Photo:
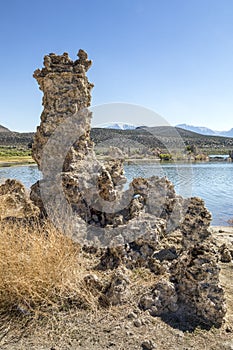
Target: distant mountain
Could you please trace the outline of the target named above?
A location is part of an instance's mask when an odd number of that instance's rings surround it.
[[[137,128],[137,127],[131,124],[128,124],[120,122],[111,122],[113,123],[108,123],[100,125],[97,127],[104,128],[120,130],[133,130]]]
[[[222,151],[226,154],[233,149],[233,138],[227,137],[202,135],[182,128],[175,128],[170,126],[154,127],[149,127],[123,130],[121,129],[113,129],[111,124],[111,128],[91,128],[91,137],[94,143],[98,146],[98,144],[102,145],[106,142],[108,146],[115,146],[120,148],[129,147],[136,148],[144,146],[148,148],[159,148],[164,151],[164,153],[180,144],[180,138],[184,141],[185,145],[190,145],[195,144],[198,148],[204,152],[212,152],[213,146],[216,152]],[[0,146],[10,146],[30,148],[33,141],[34,133],[25,133],[11,132],[0,132]]]
[[[163,126],[161,127],[156,127],[138,128],[134,130],[127,130],[96,128],[91,128],[91,137],[96,147],[105,147],[104,145],[122,148],[126,148],[130,147],[135,148],[140,148],[143,146],[147,148],[159,148],[166,154],[168,150],[176,149],[177,145],[179,147],[181,139],[185,145],[195,145],[203,152],[213,154],[212,148],[217,152],[228,154],[229,150],[233,150],[233,138],[227,137],[204,135],[177,127],[175,128],[171,126]]]
[[[196,126],[184,124],[179,124],[175,126],[183,129],[198,133],[203,135],[218,136],[233,137],[233,127],[231,130],[227,131],[219,131],[213,130],[209,128],[206,127]]]
[[[11,131],[7,128],[1,125],[0,126],[0,132],[9,132]]]
[[[228,131],[220,133],[222,134],[220,135],[228,137],[233,137],[233,128]]]
[[[34,134],[35,133],[30,132],[28,133],[24,133],[16,132],[12,131],[5,127],[1,125],[0,126],[0,147],[5,146],[22,147],[27,148],[31,147],[32,142]]]
[[[211,135],[215,136],[220,134],[218,132],[206,127],[202,127],[190,125],[184,124],[179,124],[175,126],[183,129],[198,133],[204,135]]]

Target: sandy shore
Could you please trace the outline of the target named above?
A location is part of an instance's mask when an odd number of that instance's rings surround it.
[[[213,233],[216,237],[218,242],[227,243],[233,243],[233,226],[211,226],[210,228]]]
[[[9,160],[11,159],[5,160],[0,160],[0,167],[8,167],[16,165],[26,165],[35,164],[35,162],[31,159],[22,159],[18,158],[20,159],[15,159]]]

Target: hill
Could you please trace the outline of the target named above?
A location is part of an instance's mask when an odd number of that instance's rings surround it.
[[[204,135],[220,136],[229,137],[233,137],[233,128],[227,131],[216,131],[206,127],[189,125],[185,124],[179,124],[175,127],[178,127],[187,130],[191,131]]]
[[[93,128],[91,131],[91,136],[96,145],[104,147],[105,146],[129,147],[142,147],[153,148],[157,147],[165,150],[167,148],[174,149],[183,145],[196,145],[199,149],[208,153],[219,152],[228,154],[229,150],[233,148],[233,138],[227,137],[203,135],[176,127],[163,126],[161,127],[156,127],[138,128],[134,130],[119,130],[109,129]]]
[[[0,126],[0,132],[9,132],[11,131],[7,128],[1,125]]]
[[[229,131],[223,132],[220,134],[223,136],[229,137],[233,137],[233,129],[232,127]]]
[[[91,138],[98,147],[104,147],[115,146],[121,148],[129,147],[136,148],[161,148],[162,150],[173,149],[189,145],[196,145],[199,149],[208,153],[223,153],[228,154],[229,150],[233,149],[233,137],[212,136],[204,135],[180,128],[167,126],[163,126],[161,127],[149,127],[123,130],[119,129],[95,128],[91,129]],[[0,146],[5,147],[5,146],[30,148],[33,140],[34,133],[23,133],[13,132],[9,130],[0,132]]]
[[[31,148],[32,141],[33,139],[34,133],[25,133],[13,132],[9,130],[7,131],[1,131],[0,134],[0,147],[7,147],[26,148]]]

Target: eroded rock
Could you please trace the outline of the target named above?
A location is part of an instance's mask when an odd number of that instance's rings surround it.
[[[130,281],[127,275],[127,270],[123,268],[118,268],[114,273],[111,279],[110,285],[108,286],[106,291],[105,292],[105,296],[107,301],[109,305],[118,305],[124,303],[128,298],[130,292],[129,287]]]
[[[229,248],[226,244],[222,244],[220,248],[219,247],[220,258],[221,262],[228,263],[232,261],[232,256],[233,250]]]
[[[32,201],[29,199],[29,195],[24,187],[21,182],[14,179],[7,179],[4,183],[0,185],[0,218],[3,219],[12,217],[13,218],[28,218],[33,216],[37,216],[39,213],[38,207],[34,205]]]
[[[116,157],[103,164],[96,159],[93,147],[93,143],[90,138],[90,130],[91,114],[86,108],[90,106],[92,85],[88,80],[86,72],[92,64],[84,50],[79,50],[77,61],[72,61],[66,52],[62,55],[48,54],[44,59],[44,68],[35,71],[34,76],[44,94],[43,99],[43,111],[41,115],[41,122],[35,135],[32,150],[32,155],[43,175],[43,179],[31,188],[31,198],[40,208],[42,212],[58,212],[62,221],[67,220],[67,203],[77,215],[90,224],[104,226],[116,219],[108,215],[102,215],[103,203],[116,201],[119,197],[118,192],[126,180],[124,176],[122,152],[112,149]]]
[[[166,279],[161,279],[158,283],[157,282],[150,292],[145,295],[141,297],[139,304],[141,308],[145,310],[149,310],[150,314],[153,316],[158,316],[169,311],[173,312],[177,311],[179,307],[177,303],[178,303],[178,296],[176,290],[175,285]]]
[[[78,60],[72,62],[67,53],[59,56],[52,53],[44,57],[44,68],[38,69],[34,72],[34,76],[44,94],[43,99],[43,103],[44,109],[41,116],[41,123],[37,130],[33,144],[33,157],[40,169],[42,155],[44,146],[49,138],[55,130],[64,120],[70,114],[76,113],[80,110],[90,105],[91,97],[90,92],[94,84],[89,83],[85,73],[89,68],[92,62],[88,60],[87,55],[83,50],[80,50],[78,54]],[[79,148],[82,148],[84,152],[92,145],[88,133],[88,127],[83,135],[83,142],[80,141]]]
[[[218,326],[220,326],[226,312],[224,294],[219,282],[219,277],[218,254],[216,248],[211,240],[208,240],[204,242],[200,242],[193,246],[182,252],[177,261],[174,261],[171,271],[171,279],[176,286],[178,296],[181,303],[192,309],[194,314],[200,317],[204,322]]]
[[[44,94],[43,101],[44,109],[41,116],[41,123],[37,130],[33,146],[33,156],[43,174],[43,179],[32,187],[31,198],[43,211],[57,216],[61,227],[69,224],[76,239],[87,244],[102,247],[102,254],[97,269],[107,271],[113,269],[111,281],[105,288],[100,280],[92,275],[85,277],[87,287],[102,293],[102,300],[107,305],[120,305],[128,298],[130,279],[127,269],[132,270],[139,267],[147,268],[159,280],[140,297],[140,307],[145,310],[149,310],[150,314],[156,316],[168,313],[175,316],[181,306],[183,311],[200,318],[210,325],[221,325],[225,314],[225,304],[223,291],[219,284],[219,269],[218,265],[219,253],[213,241],[209,228],[211,217],[202,200],[198,198],[185,199],[177,195],[173,185],[167,178],[151,177],[147,179],[137,178],[132,181],[127,191],[122,191],[125,180],[123,167],[124,155],[117,149],[113,148],[108,152],[109,159],[103,164],[96,159],[92,142],[90,138],[90,129],[91,113],[86,109],[90,105],[92,84],[87,81],[86,72],[92,63],[84,51],[80,49],[77,61],[72,61],[66,52],[60,56],[53,54],[45,56],[43,69],[35,71],[34,76]]]

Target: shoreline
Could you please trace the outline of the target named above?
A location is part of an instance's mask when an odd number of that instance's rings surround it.
[[[233,227],[232,225],[226,226],[220,225],[210,225],[210,227],[209,227],[213,234],[217,236],[219,239],[223,239],[224,238],[233,243]]]
[[[31,165],[36,164],[34,160],[30,157],[24,158],[18,157],[20,158],[16,158],[10,159],[12,158],[2,159],[0,157],[0,167],[9,167],[17,165]]]
[[[147,164],[145,163],[154,164],[187,164],[208,163],[230,163],[229,161],[221,159],[196,160],[182,159],[166,160],[162,160],[158,158],[125,158],[124,160],[124,164],[128,165],[133,164]],[[32,157],[11,157],[1,158],[0,156],[0,167],[8,167],[16,165],[25,165],[36,164]],[[108,157],[97,157],[97,160],[101,162],[102,161],[106,161],[110,158]]]

